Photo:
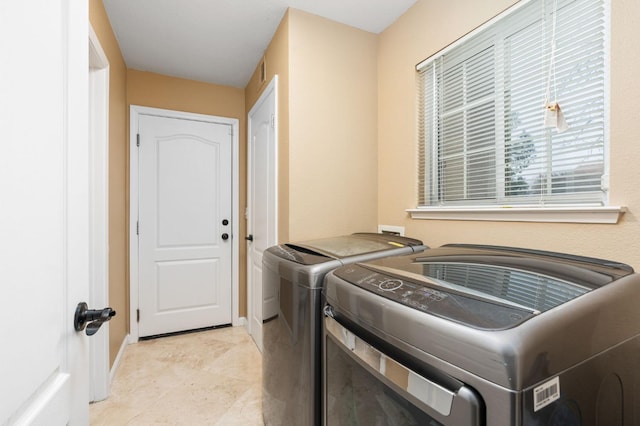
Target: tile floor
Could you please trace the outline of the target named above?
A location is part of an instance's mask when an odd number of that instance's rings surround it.
[[[89,405],[91,425],[206,425],[245,426],[262,425],[261,402],[261,355],[244,327],[229,327],[144,341],[127,347],[111,387],[111,395],[107,400]]]

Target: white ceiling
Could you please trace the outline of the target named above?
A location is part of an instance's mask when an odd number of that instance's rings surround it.
[[[244,88],[268,45],[288,6],[374,33],[380,33],[417,1],[415,0],[103,0],[109,18],[128,68],[240,88]]]

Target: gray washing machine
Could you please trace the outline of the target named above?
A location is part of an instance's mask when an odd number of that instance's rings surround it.
[[[487,246],[448,245],[413,256],[403,256],[344,266],[329,273],[325,281],[324,354],[325,424],[332,426],[363,424],[450,426],[637,426],[640,422],[640,277],[630,266],[611,261],[525,249]]]
[[[263,259],[263,286],[272,288],[270,292],[278,295],[278,300],[267,311],[263,325],[263,416],[266,425],[302,425],[321,425],[321,333],[322,287],[325,274],[340,266],[389,256],[421,252],[426,248],[420,240],[386,234],[356,233],[350,235],[275,246],[266,250]]]

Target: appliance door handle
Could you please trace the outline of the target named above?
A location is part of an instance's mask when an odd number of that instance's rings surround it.
[[[397,361],[381,352],[360,338],[329,316],[324,316],[325,328],[328,334],[332,336],[337,343],[358,359],[361,363],[370,367],[378,374],[438,413],[444,416],[450,416],[455,393],[421,376]]]

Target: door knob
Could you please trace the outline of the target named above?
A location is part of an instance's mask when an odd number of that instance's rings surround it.
[[[74,318],[74,327],[76,331],[81,331],[86,328],[86,334],[90,336],[94,335],[99,329],[104,322],[109,321],[112,317],[116,315],[116,311],[108,307],[101,310],[89,310],[88,306],[85,302],[81,302],[77,306]]]
[[[221,236],[222,239],[226,241],[227,239],[228,241],[229,235],[230,234],[225,233],[224,232]]]
[[[253,241],[254,239],[252,234],[249,235],[244,238],[248,241]]]

